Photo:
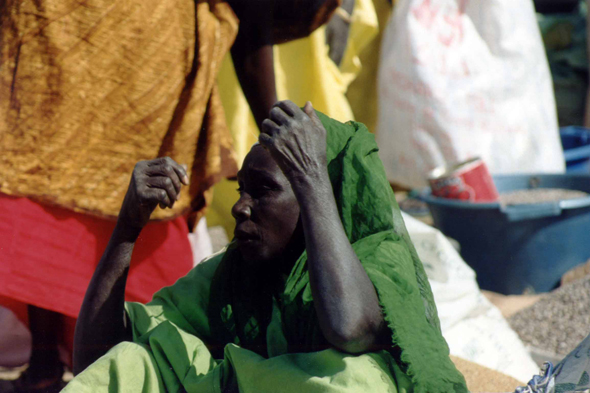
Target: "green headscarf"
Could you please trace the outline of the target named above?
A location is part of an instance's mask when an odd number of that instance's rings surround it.
[[[407,376],[412,380],[414,392],[467,392],[465,381],[449,358],[449,349],[442,335],[433,297],[423,266],[410,240],[392,191],[387,180],[374,137],[362,124],[354,122],[343,124],[317,112],[327,132],[327,147],[328,169],[335,198],[346,234],[377,291],[384,316],[391,333],[391,346],[389,350]],[[248,290],[253,284],[234,244],[230,244],[212,280],[208,314],[211,330],[220,344],[232,342],[267,356],[266,350],[271,354],[276,349],[268,347],[266,330],[273,311],[273,304],[279,309],[288,353],[313,351],[324,348],[326,343],[318,324],[314,308],[307,267],[307,254],[303,253],[292,270],[282,295],[276,300],[271,294]]]

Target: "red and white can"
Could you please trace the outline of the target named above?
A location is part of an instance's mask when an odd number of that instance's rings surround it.
[[[487,167],[481,158],[474,158],[456,165],[439,167],[430,172],[428,178],[432,191],[432,195],[439,197],[474,202],[494,202],[498,201],[499,195],[489,171]]]

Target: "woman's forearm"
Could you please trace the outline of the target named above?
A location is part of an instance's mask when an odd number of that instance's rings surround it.
[[[114,230],[108,245],[95,271],[85,295],[76,326],[74,341],[73,368],[74,374],[78,374],[109,350],[113,346],[123,341],[131,339],[128,327],[125,322],[124,300],[125,288],[131,257],[135,242],[139,233],[138,229],[132,228],[118,222]]]
[[[86,293],[77,322],[74,340],[74,374],[79,373],[109,350],[113,346],[123,341],[132,339],[130,329],[126,325],[126,315],[124,310],[125,288],[134,245],[141,231],[147,224],[152,213],[158,205],[163,208],[171,208],[178,199],[182,187],[189,184],[188,175],[184,167],[168,157],[161,157],[147,161],[140,161],[135,165],[126,194],[124,198],[116,225],[106,249],[94,273]]]
[[[354,251],[346,235],[339,216],[327,171],[313,179],[306,179],[293,186],[300,206],[306,245],[311,288],[321,329],[329,342],[337,348],[346,352],[359,353],[377,348],[379,338],[385,327],[376,291]]]
[[[302,109],[290,101],[283,101],[276,104],[263,124],[259,141],[269,152],[289,181],[299,205],[307,253],[311,289],[320,326],[325,337],[334,347],[349,353],[358,353],[376,349],[381,333],[386,331],[377,295],[375,289],[348,240],[340,219],[327,169],[326,144],[326,131],[310,101]]]

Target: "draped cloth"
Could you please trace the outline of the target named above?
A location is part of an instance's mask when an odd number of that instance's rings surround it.
[[[135,162],[167,155],[189,168],[191,185],[171,210],[156,210],[155,219],[173,218],[190,210],[198,216],[210,197],[208,190],[219,179],[236,173],[237,167],[216,86],[216,76],[223,57],[233,43],[238,27],[237,18],[227,3],[219,0],[84,0],[52,0],[34,1],[6,0],[0,3],[0,190],[6,194],[26,197],[79,212],[107,218],[117,217]]]
[[[351,122],[344,124],[319,114],[328,134],[327,158],[329,174],[344,230],[376,290],[390,334],[390,342],[384,350],[355,356],[330,349],[319,327],[310,286],[305,251],[295,264],[280,295],[276,296],[262,290],[244,264],[233,242],[223,252],[202,263],[174,285],[160,290],[147,305],[127,302],[126,309],[132,323],[134,343],[121,343],[71,381],[65,392],[106,391],[178,391],[181,387],[188,392],[219,392],[237,385],[241,392],[429,392],[466,392],[465,381],[449,358],[449,351],[441,332],[433,297],[423,267],[409,238],[380,160],[374,138],[362,124]]]

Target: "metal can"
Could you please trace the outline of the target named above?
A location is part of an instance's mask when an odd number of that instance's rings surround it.
[[[481,158],[474,158],[469,160],[455,165],[438,167],[429,173],[428,179],[434,196],[451,199],[455,199],[473,202],[498,202],[499,194],[487,167]]]

